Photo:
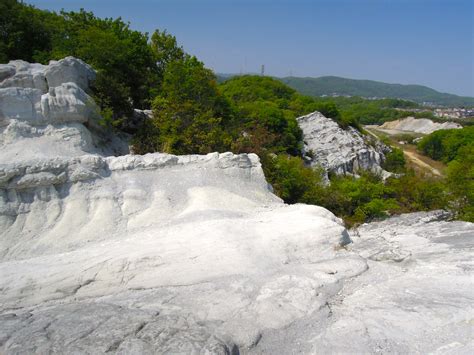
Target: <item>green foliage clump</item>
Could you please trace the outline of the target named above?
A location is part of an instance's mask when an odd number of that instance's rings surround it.
[[[260,100],[274,102],[279,102],[281,107],[287,106],[296,92],[295,90],[270,77],[251,75],[244,75],[235,77],[223,83],[222,88],[225,95],[236,103],[251,102],[256,100]]]
[[[388,171],[390,172],[397,173],[401,173],[405,171],[405,165],[406,163],[403,151],[401,149],[397,148],[392,148],[391,152],[385,154],[385,160],[383,164],[383,168]]]
[[[474,146],[474,126],[459,129],[439,130],[432,133],[423,138],[418,144],[418,149],[426,155],[435,160],[439,160],[448,163],[457,158],[458,152],[462,147],[470,146],[470,147]]]
[[[446,186],[443,180],[425,176],[416,175],[413,170],[408,170],[400,177],[391,177],[386,182],[386,193],[396,199],[398,207],[392,211],[395,213],[405,213],[419,211],[427,211],[437,209],[447,209],[448,205],[448,194]]]
[[[2,0],[0,3],[0,62],[6,62],[11,59],[23,59],[29,61],[33,61],[36,57],[40,56],[51,49],[51,39],[49,29],[45,22],[48,18],[47,13],[38,10],[31,6],[24,5],[16,0]]]
[[[194,57],[186,56],[182,59],[171,62],[167,67],[164,74],[161,93],[153,100],[153,119],[137,133],[134,139],[134,150],[139,153],[144,153],[150,151],[159,151],[177,154],[208,153],[214,151],[224,151],[230,149],[231,137],[225,129],[231,122],[232,115],[229,103],[219,92],[214,74]]]
[[[298,203],[321,204],[324,200],[324,184],[323,171],[310,168],[305,166],[302,159],[298,157],[293,157],[285,155],[279,155],[277,156],[267,156],[263,162],[265,175],[268,180],[272,185],[275,193],[288,203]]]
[[[436,160],[442,161],[448,164],[446,182],[446,188],[450,196],[450,209],[455,212],[457,218],[468,221],[474,222],[474,127],[470,126],[460,129],[442,130],[436,131],[425,137],[418,143],[418,149],[426,155]]]
[[[239,124],[235,127],[237,140],[234,145],[237,151],[247,151],[252,141],[261,149],[256,153],[280,153],[285,152],[295,156],[301,152],[301,145],[302,133],[296,121],[296,113],[290,108],[293,98],[296,94],[294,90],[272,78],[259,76],[239,76],[231,79],[220,85],[221,92],[232,103]]]
[[[388,216],[393,209],[397,208],[396,199],[387,194],[386,188],[380,176],[369,172],[365,172],[358,178],[347,176],[335,176],[331,179],[331,183],[326,194],[327,198],[323,205],[337,215],[341,217],[350,225],[381,218]]]
[[[392,214],[406,213],[417,211],[424,211],[447,208],[447,194],[445,186],[442,181],[430,178],[417,176],[413,171],[407,171],[400,177],[393,177],[384,182],[381,177],[370,173],[365,173],[359,178],[347,176],[341,176],[333,178],[326,194],[327,200],[322,205],[344,219],[350,225],[364,222],[385,217]]]
[[[451,207],[456,213],[458,218],[467,221],[474,222],[474,145],[470,144],[458,149],[458,151],[455,159],[448,164],[447,173],[447,185],[451,193]]]
[[[379,175],[369,172],[363,172],[360,177],[346,176],[331,176],[329,183],[325,181],[323,169],[315,169],[305,166],[301,157],[292,157],[284,155],[263,158],[265,176],[274,188],[275,193],[288,203],[303,203],[319,205],[328,209],[345,220],[346,224],[350,226],[373,220],[384,218],[393,214],[449,208],[450,193],[443,180],[416,175],[412,170],[404,171],[404,174],[398,177],[392,177],[384,181]],[[465,200],[461,199],[458,203],[466,205]],[[465,214],[473,211],[467,208]]]

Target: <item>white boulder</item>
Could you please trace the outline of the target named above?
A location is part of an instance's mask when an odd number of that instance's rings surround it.
[[[364,260],[340,249],[351,241],[340,220],[324,208],[303,205],[287,206],[269,191],[258,158],[251,154],[214,153],[204,156],[176,156],[161,154],[101,158],[89,155],[72,158],[42,159],[34,162],[0,165],[0,290],[0,352],[28,352],[35,348],[47,352],[57,345],[64,351],[119,351],[158,352],[168,349],[172,353],[185,350],[221,352],[254,347],[267,329],[280,331],[293,322],[324,309],[328,299],[341,289],[343,280],[363,272],[367,268]],[[59,343],[47,341],[48,331]],[[34,311],[34,320],[27,321],[27,314]],[[331,260],[331,271],[326,271],[325,262]],[[42,325],[49,320],[51,324],[46,330]]]
[[[0,63],[0,88],[16,87],[37,89],[44,93],[48,92],[48,85],[44,73],[47,66],[36,63],[30,63],[20,60],[14,60],[5,65]]]
[[[14,75],[16,71],[16,69],[14,65],[12,64],[0,64],[0,82]]]
[[[43,94],[47,93],[49,88],[57,87],[64,83],[73,82],[82,89],[86,91],[90,86],[96,76],[95,71],[88,64],[77,58],[71,57],[67,57],[58,61],[51,61],[48,66],[37,63],[31,63],[21,60],[17,60],[11,61],[7,64],[0,64],[0,88],[17,87],[39,89]]]
[[[96,116],[98,116],[98,108],[92,98],[88,95],[75,83],[71,82],[67,82],[55,87],[50,88],[49,93],[44,95],[41,99],[41,105],[43,114],[50,123],[57,123],[74,122],[85,123]]]
[[[20,60],[16,60],[0,66],[0,158],[9,159],[13,158],[19,161],[29,160],[33,157],[77,156],[85,153],[116,154],[128,154],[128,145],[123,139],[115,137],[102,130],[98,123],[100,118],[98,108],[93,100],[86,92],[95,76],[93,69],[81,60],[72,57],[68,57],[59,61],[52,61],[49,65],[33,64]],[[89,131],[84,125],[88,126],[93,132]],[[28,145],[28,150],[21,149]]]
[[[297,120],[299,125],[303,132],[303,139],[306,153],[311,152],[311,165],[322,166],[326,171],[338,174],[355,174],[361,170],[369,170],[383,173],[381,166],[384,159],[384,151],[389,149],[378,142],[376,146],[370,145],[361,133],[352,127],[344,130],[333,120],[324,116],[320,112],[315,112],[298,118]]]
[[[86,90],[88,89],[91,83],[96,77],[95,71],[87,64],[81,60],[73,57],[67,57],[58,61],[51,61],[49,65],[45,69],[44,73],[49,87],[56,87],[69,82],[75,82],[81,89]]]

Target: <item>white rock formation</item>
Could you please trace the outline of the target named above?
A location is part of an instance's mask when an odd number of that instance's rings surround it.
[[[286,328],[284,333],[280,332],[262,337],[257,353],[294,353],[294,339],[298,339],[298,349],[300,353],[339,354],[472,354],[474,350],[474,279],[473,275],[474,257],[474,224],[463,222],[447,222],[442,211],[401,215],[382,222],[365,224],[351,234],[353,243],[347,246],[348,251],[364,258],[368,266],[367,271],[355,278],[346,281],[342,290],[328,302],[326,313],[309,317]]]
[[[377,129],[388,130],[393,132],[391,133],[396,133],[411,132],[416,133],[429,134],[435,131],[443,129],[459,129],[463,127],[459,124],[454,122],[445,122],[441,123],[435,122],[429,119],[409,117],[399,120],[389,121],[377,127]]]
[[[409,215],[361,227],[352,240],[339,219],[320,206],[286,205],[269,191],[257,155],[231,153],[182,156],[163,154],[105,156],[83,122],[91,123],[88,111],[82,111],[83,91],[73,78],[63,75],[73,82],[59,83],[42,96],[48,100],[49,114],[40,111],[45,123],[11,117],[15,112],[1,105],[2,112],[11,112],[0,135],[0,354],[88,353],[147,354],[166,353],[199,354],[290,353],[391,353],[472,353],[472,274],[472,224],[436,221],[437,214]],[[11,67],[0,65],[0,75],[10,75]],[[55,100],[51,90],[65,101]]]
[[[204,156],[175,156],[159,154],[102,158],[94,155],[38,161],[34,163],[1,166],[0,234],[0,318],[0,352],[5,353],[49,352],[58,347],[65,353],[114,351],[130,353],[183,352],[226,353],[238,348],[243,350],[256,345],[266,329],[278,330],[325,307],[328,299],[341,289],[343,280],[366,270],[366,260],[338,249],[350,241],[342,223],[324,208],[303,205],[286,206],[269,191],[256,155],[215,154]]]
[[[380,142],[376,143],[376,147],[369,145],[366,138],[354,128],[350,127],[346,130],[340,128],[334,120],[327,118],[319,112],[315,112],[298,118],[297,120],[299,125],[303,132],[305,148],[306,153],[312,151],[311,165],[318,165],[323,167],[326,171],[338,174],[356,174],[361,170],[369,170],[383,173],[381,166],[384,159],[384,152],[390,151],[388,147],[383,146]]]
[[[95,144],[94,137],[84,124],[93,126],[94,104],[82,88],[88,77],[75,65],[58,65],[61,61],[46,67],[18,62],[14,76],[11,64],[0,67],[10,77],[3,80],[0,91],[2,116],[0,164],[0,353],[10,353],[79,352],[97,353],[111,351],[134,353],[178,352],[227,353],[255,346],[265,329],[281,329],[296,320],[319,310],[341,288],[343,280],[365,270],[365,261],[353,255],[346,255],[337,249],[351,241],[340,220],[327,210],[314,206],[288,206],[270,192],[257,156],[250,154],[234,155],[230,153],[180,157],[159,153],[139,156],[106,157]],[[20,86],[18,71],[28,74],[46,77],[47,93],[25,79]],[[334,277],[321,270],[320,262],[330,259],[339,273]],[[50,67],[67,69],[64,74]],[[67,63],[75,63],[76,59],[68,58]]]
[[[68,57],[59,61],[52,61],[49,65],[33,64],[18,60],[0,66],[0,147],[3,158],[1,162],[26,161],[40,157],[75,156],[87,153],[112,154],[123,154],[128,152],[128,146],[116,137],[112,137],[100,131],[97,123],[99,118],[98,109],[94,101],[86,92],[95,76],[93,69],[81,60],[72,57]],[[84,125],[94,130],[92,134]]]

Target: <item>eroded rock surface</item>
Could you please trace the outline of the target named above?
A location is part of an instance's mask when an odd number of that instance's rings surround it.
[[[90,85],[95,77],[95,72],[91,67],[79,59],[68,57],[59,61],[51,61],[49,65],[33,64],[18,60],[5,64],[0,64],[0,136],[1,162],[26,161],[40,157],[52,158],[58,156],[78,156],[85,153],[108,155],[127,154],[128,150],[127,144],[117,137],[101,130],[98,122],[100,118],[97,106],[88,93]],[[25,150],[26,145],[29,149]]]
[[[323,208],[303,205],[286,206],[269,191],[257,157],[253,155],[215,154],[204,156],[175,156],[163,154],[114,157],[84,156],[1,166],[1,229],[0,298],[4,338],[0,345],[3,352],[53,351],[57,346],[63,352],[105,350],[142,352],[190,351],[228,353],[233,349],[250,349],[256,345],[266,329],[282,329],[297,320],[324,308],[329,298],[339,291],[345,279],[366,270],[366,261],[339,248],[351,241],[340,220]]]
[[[351,233],[352,244],[347,246],[347,251],[355,254],[367,261],[367,271],[345,282],[341,291],[329,300],[326,314],[313,315],[294,323],[286,329],[285,336],[280,333],[269,334],[261,340],[258,353],[292,353],[296,347],[301,353],[340,354],[415,354],[419,353],[440,354],[472,354],[474,350],[474,277],[474,224],[465,222],[448,222],[444,211],[404,214],[384,221],[366,224]]]
[[[75,64],[67,65],[64,75],[54,71],[51,75],[74,82],[57,82],[44,93],[40,87],[30,87],[35,79],[15,76],[22,71],[48,79],[45,67],[17,61],[0,67],[0,78],[26,86],[0,89],[12,102],[26,93],[32,94],[31,106],[18,104],[16,111],[0,102],[0,112],[9,112],[0,131],[0,354],[86,353],[144,354],[347,353],[472,353],[473,312],[472,251],[473,224],[441,221],[440,213],[407,215],[363,226],[350,235],[338,218],[322,207],[302,205],[286,205],[270,191],[256,155],[231,153],[179,156],[160,154],[110,156],[98,146],[96,134],[89,130],[95,119],[82,103],[88,100],[83,86],[90,78],[87,71],[73,75]]]
[[[375,142],[373,146],[368,144],[367,139],[359,132],[355,129],[351,127],[345,130],[339,127],[335,121],[326,117],[317,111],[308,115],[297,118],[298,123],[302,130],[304,138],[305,150],[311,157],[311,165],[323,167],[326,171],[338,174],[357,174],[358,171],[367,170],[384,173],[381,165],[384,159],[384,152],[388,152],[389,148],[383,145],[379,142]]]

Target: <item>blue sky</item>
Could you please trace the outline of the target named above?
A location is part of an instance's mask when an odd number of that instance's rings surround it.
[[[188,52],[195,55],[210,68],[220,73],[259,72],[261,64],[265,65],[266,74],[278,76],[313,76],[332,75],[358,79],[369,79],[394,83],[426,85],[440,91],[470,96],[474,96],[474,9],[472,0],[228,0],[25,0],[41,9],[60,10],[76,10],[82,7],[101,17],[120,17],[131,23],[131,28],[151,33],[155,28],[166,29],[173,34]]]

